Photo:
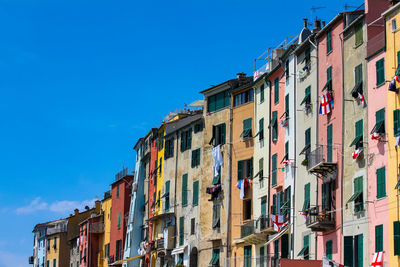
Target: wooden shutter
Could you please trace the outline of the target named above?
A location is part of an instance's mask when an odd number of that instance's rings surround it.
[[[377,177],[377,198],[381,198],[386,196],[386,192],[385,177],[385,167],[384,167],[377,169],[376,173]]]
[[[330,28],[327,32],[327,54],[329,54],[332,50],[332,32]]]
[[[266,216],[267,214],[267,199],[265,198],[264,197],[261,201],[261,215]]]
[[[260,88],[260,102],[261,104],[264,100],[264,84],[262,84]]]
[[[187,204],[187,195],[188,191],[187,190],[188,174],[184,174],[182,177],[182,206],[186,206]]]
[[[272,133],[272,138],[273,140],[277,140],[278,136],[278,132],[277,115],[277,111],[273,111],[272,114],[272,122],[273,126]]]
[[[192,132],[192,128],[191,127],[188,131],[187,136],[187,142],[186,149],[191,149]]]
[[[383,225],[379,225],[375,226],[375,252],[379,252],[383,251]]]
[[[362,137],[363,135],[363,121],[362,119],[358,121],[357,121],[355,126],[356,130],[355,128],[356,132],[356,137]]]
[[[309,209],[310,205],[310,183],[307,183],[304,187],[304,202],[303,209]]]
[[[363,267],[363,234],[361,234],[357,236],[357,255],[358,267]]]
[[[184,216],[180,217],[179,226],[179,243],[181,247],[184,243],[184,217],[182,217]]]
[[[376,62],[376,85],[379,86],[385,83],[385,75],[384,62],[384,58],[383,58]]]
[[[326,198],[325,200],[326,196],[326,183],[323,183],[322,186],[321,194],[322,194],[321,198],[322,202],[322,210],[325,210],[326,206],[327,202],[326,204]]]
[[[272,157],[272,186],[275,186],[277,183],[277,154],[274,154]]]
[[[332,146],[333,142],[333,127],[331,123],[327,128],[327,162],[332,162],[333,148]]]
[[[398,109],[397,109],[393,111],[394,129],[394,136],[398,136],[399,135],[399,131],[400,123],[399,125],[400,110]]]
[[[170,185],[170,181],[166,181],[165,188],[165,193],[164,191],[165,199],[165,211],[168,211],[170,206],[169,203],[170,205],[169,201]]]
[[[193,169],[196,165],[195,166],[196,162],[195,164],[196,158],[196,150],[193,150],[191,154],[192,154],[191,157],[191,166]]]
[[[355,27],[355,45],[357,46],[363,43],[363,25],[360,23],[358,23]]]
[[[288,93],[285,97],[285,108],[286,116],[289,116],[289,104],[290,106],[289,99],[289,95]]]
[[[332,254],[333,246],[333,242],[334,241],[330,240],[326,242],[326,248],[325,253],[327,258],[331,260],[332,260]]]
[[[355,85],[356,85],[362,82],[362,64],[359,64],[359,65],[355,67]]]
[[[394,255],[398,256],[399,254],[400,256],[400,221],[394,221],[393,224],[394,232],[393,230],[394,236]]]
[[[192,205],[195,206],[199,205],[198,204],[199,196],[199,181],[195,181],[193,184],[193,201]]]
[[[271,213],[275,215],[277,214],[276,211],[276,204],[277,198],[276,194],[273,194],[273,204],[271,209]]]
[[[225,144],[226,132],[226,127],[225,123],[224,123],[220,125],[220,144],[223,144],[221,145]]]
[[[181,133],[181,140],[180,145],[181,143],[180,148],[181,152],[183,152],[185,149],[185,133],[183,130]]]
[[[118,213],[118,223],[117,228],[120,229],[121,227],[121,213]]]
[[[279,101],[279,80],[277,77],[274,81],[274,104],[277,104]]]
[[[311,130],[309,127],[305,132],[305,146],[310,146],[311,144]]]
[[[281,258],[288,258],[289,252],[289,245],[288,234],[284,234],[283,236],[282,234],[281,243]]]
[[[238,172],[237,176],[238,175],[237,179],[239,180],[243,179],[243,161],[238,161]]]

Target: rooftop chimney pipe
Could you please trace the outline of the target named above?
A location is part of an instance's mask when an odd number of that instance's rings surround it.
[[[307,18],[302,19],[304,20],[304,28],[307,28],[308,24],[307,26],[308,22],[307,24],[308,20]]]

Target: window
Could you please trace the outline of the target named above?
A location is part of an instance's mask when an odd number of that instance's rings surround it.
[[[354,187],[354,192],[352,196],[347,202],[346,204],[354,201],[354,212],[359,212],[363,210],[363,182],[362,178],[364,177],[357,177],[359,178],[355,178],[353,184],[354,182],[353,189]]]
[[[264,138],[264,118],[261,118],[259,121],[259,131],[256,136],[258,135],[259,137],[259,141],[263,140]]]
[[[310,63],[311,57],[311,51],[309,47],[307,48],[306,48],[304,57],[305,65],[308,65]]]
[[[200,165],[200,148],[196,149],[192,151],[191,166],[192,168],[196,167]]]
[[[277,183],[277,154],[274,154],[272,157],[272,186],[275,186]]]
[[[277,115],[277,111],[273,111],[272,114],[272,119],[271,123],[272,129],[272,140],[275,141],[278,139],[278,130]]]
[[[360,23],[358,23],[355,27],[355,45],[358,46],[362,44],[363,42],[363,25]]]
[[[183,264],[184,254],[185,253],[182,253],[178,254],[178,259],[177,264],[178,266]]]
[[[164,131],[160,132],[158,137],[157,140],[158,149],[159,151],[163,149],[164,136],[163,135],[164,133],[162,132]]]
[[[215,145],[213,146],[221,145],[225,144],[225,136],[226,128],[225,123],[224,123],[217,125],[213,125],[213,135],[209,143],[210,145],[213,144]]]
[[[200,122],[195,124],[194,127],[194,133],[197,133],[202,131],[204,126],[203,125],[203,121]]]
[[[290,76],[290,73],[289,60],[286,60],[285,65],[285,76],[286,80],[288,80]]]
[[[53,247],[55,251],[57,248],[57,237],[55,237],[54,240],[54,244]]]
[[[119,184],[117,185],[116,194],[116,198],[119,198]]]
[[[266,263],[265,254],[265,248],[263,245],[261,248],[260,246],[259,252],[260,258],[259,265],[257,266],[261,267],[265,267],[265,261]]]
[[[298,256],[303,256],[304,260],[308,260],[309,258],[309,235],[305,235],[304,237],[303,235],[303,247],[302,249],[297,256],[300,257]]]
[[[265,159],[261,158],[259,160],[259,170],[258,174],[260,186],[260,188],[263,188],[264,186],[264,175],[263,170],[264,160]]]
[[[264,196],[261,200],[261,214],[262,216],[266,216],[267,214],[267,198],[265,197]]]
[[[324,211],[328,211],[332,210],[333,206],[333,200],[332,200],[334,193],[334,181],[329,181],[331,182],[326,182],[322,184],[321,192],[322,194],[322,210]]]
[[[247,178],[252,178],[253,176],[253,158],[250,159],[238,161],[238,180],[241,180]]]
[[[385,167],[384,167],[377,169],[376,173],[377,177],[377,199],[382,198],[386,196],[386,192],[385,175]]]
[[[301,105],[306,104],[304,105],[309,106],[311,103],[311,86],[308,86],[305,90],[305,96],[300,104]]]
[[[358,121],[357,121],[355,125],[355,138],[351,144],[350,143],[350,147],[353,146],[357,147],[355,148],[357,149],[363,146],[363,121],[362,119]]]
[[[379,252],[383,251],[383,225],[379,225],[375,226],[375,252]]]
[[[274,243],[274,259],[278,259],[279,257],[279,240],[275,240]]]
[[[327,81],[325,85],[322,90],[323,92],[325,89],[328,90],[330,93],[333,90],[332,85],[332,66],[331,66],[327,68]]]
[[[186,206],[188,201],[187,195],[188,193],[187,187],[188,179],[188,174],[184,174],[182,177],[182,206]]]
[[[189,129],[181,132],[181,149],[180,147],[181,152],[183,152],[189,149],[191,149],[192,130],[191,128]]]
[[[50,262],[51,261],[47,260],[46,265],[46,267],[50,267]]]
[[[396,256],[400,255],[400,221],[395,221],[393,222],[394,232],[394,255]]]
[[[224,91],[224,92],[219,93],[208,97],[207,106],[207,111],[210,112],[214,112],[230,106],[230,95],[228,91]]]
[[[384,84],[385,82],[385,73],[384,58],[383,58],[376,62],[376,85],[379,86]]]
[[[354,261],[356,267],[363,267],[363,235],[361,234],[354,237],[354,245],[355,249],[354,250],[356,253]]]
[[[118,216],[118,220],[117,229],[120,229],[121,227],[121,214],[119,211]]]
[[[57,266],[56,263],[56,259],[53,259],[53,266],[56,267]]]
[[[215,175],[212,181],[212,185],[222,184],[221,183],[221,167],[218,172],[218,174],[216,177]]]
[[[274,81],[274,104],[277,104],[279,101],[279,80],[277,77]]]
[[[391,25],[391,32],[395,32],[397,29],[397,22],[395,17],[393,20],[392,18]]]
[[[344,265],[349,267],[353,267],[353,237],[351,236],[345,236],[344,239]]]
[[[290,222],[290,218],[291,202],[291,186],[288,186],[284,191],[284,196],[283,205],[284,211],[283,209],[284,218],[288,217],[288,218]]]
[[[371,129],[371,134],[374,133],[385,133],[385,110],[384,108],[377,111],[376,112],[376,123],[372,130]]]
[[[167,159],[173,157],[174,151],[174,138],[171,138],[165,141],[165,156],[164,154],[165,159]]]
[[[253,101],[253,89],[249,89],[249,90],[243,92],[236,95],[235,94],[234,101],[234,107],[239,106],[250,102]]]
[[[362,64],[357,65],[354,70],[355,81],[355,85],[351,92],[351,93],[354,98],[358,98],[359,96],[359,94],[363,94],[363,85],[362,80],[363,82],[363,77]]]
[[[192,218],[191,221],[191,235],[194,235],[195,233],[195,218]]]
[[[194,183],[193,181],[193,197],[192,204],[193,206],[197,206],[198,205],[199,197],[199,181],[195,181]]]
[[[304,187],[304,196],[303,211],[308,211],[310,207],[310,183],[307,183]]]
[[[159,172],[161,175],[162,169],[162,157],[160,157],[159,162]]]
[[[163,196],[165,199],[165,203],[164,208],[166,212],[169,211],[170,205],[170,181],[166,181],[165,186],[164,194]]]
[[[331,29],[328,29],[327,32],[327,53],[328,55],[331,51],[332,53],[332,33]]]
[[[399,136],[400,132],[400,126],[399,122],[400,114],[400,110],[398,109],[397,109],[393,111],[393,115],[394,121],[393,120],[394,125],[393,123],[394,131],[394,136]]]
[[[243,220],[249,220],[251,219],[252,209],[251,211],[252,207],[251,208],[252,204],[252,203],[251,199],[247,199],[243,200]]]
[[[289,95],[288,93],[285,97],[285,115],[286,119],[289,118],[289,108],[290,104],[289,99]]]
[[[182,246],[183,246],[184,242],[184,217],[182,217],[184,216],[180,217],[179,224],[179,245]]]
[[[243,130],[240,136],[241,137],[245,140],[246,140],[252,137],[252,118],[248,118],[248,119],[243,120]]]
[[[219,230],[220,228],[220,203],[214,201],[213,204],[213,211],[212,224],[212,228],[215,230]]]
[[[264,84],[262,84],[260,88],[260,103],[263,103],[264,101],[264,93],[265,87],[264,89]]]
[[[110,249],[109,244],[106,244],[104,248],[104,254],[106,259],[108,259],[109,255],[109,247]]]
[[[331,124],[329,124],[327,128],[327,162],[332,162],[333,152],[333,125]]]
[[[330,260],[332,260],[332,256],[333,252],[332,254],[333,246],[333,242],[334,241],[330,240],[326,242],[325,251],[326,257]]]
[[[288,141],[286,142],[285,143],[285,153],[284,157],[281,162],[281,163],[286,160],[289,160],[289,141]]]
[[[252,254],[252,247],[251,245],[249,246],[245,246],[244,249],[244,267],[251,267],[252,258],[251,260]]]
[[[220,253],[220,249],[216,248],[214,248],[212,254],[212,258],[209,264],[214,267],[218,267],[220,266],[219,261]]]
[[[283,236],[282,234],[281,243],[281,258],[288,258],[289,254],[289,241],[288,234],[284,234]]]

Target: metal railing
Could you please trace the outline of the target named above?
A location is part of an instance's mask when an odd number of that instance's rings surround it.
[[[104,223],[100,222],[95,222],[90,224],[89,232],[92,233],[103,233],[104,231]]]
[[[121,179],[126,176],[131,175],[135,174],[134,173],[134,168],[128,167],[126,168],[125,168],[119,172],[115,175],[115,180],[117,181]]]
[[[60,227],[56,226],[58,227],[47,228],[46,233],[47,231],[47,235],[51,235],[53,234],[66,232],[67,230],[66,226],[62,226]]]
[[[327,210],[321,211],[320,210],[319,206],[315,206],[317,207],[311,207],[308,212],[308,215],[306,221],[306,226],[308,227],[315,228],[320,230],[324,230],[332,228],[335,226],[335,213],[336,212]]]
[[[260,216],[257,220],[253,220],[246,223],[241,226],[241,238],[257,233],[259,233],[264,229],[266,229],[269,225],[269,221],[267,216]]]
[[[308,163],[307,161],[307,166],[308,170],[309,170],[318,165],[322,163],[337,163],[337,149],[332,146],[333,145],[327,146],[320,145],[314,150],[308,153],[307,157]]]

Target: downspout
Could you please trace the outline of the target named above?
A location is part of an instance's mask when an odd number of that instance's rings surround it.
[[[176,247],[177,241],[176,239],[177,235],[177,227],[176,208],[176,199],[177,183],[177,179],[178,171],[177,173],[178,167],[178,154],[179,148],[178,150],[179,144],[178,139],[179,135],[177,130],[176,135],[176,147],[175,166],[175,174],[174,193],[174,205],[173,209],[175,218],[174,219],[174,232],[175,230],[174,239],[174,247]]]
[[[227,238],[227,246],[226,257],[225,262],[228,263],[228,259],[230,258],[231,254],[232,247],[231,246],[231,196],[232,192],[231,188],[232,172],[232,119],[233,121],[232,116],[233,111],[232,106],[232,101],[231,99],[231,104],[229,110],[229,133],[230,131],[229,138],[228,159],[228,186],[229,190],[228,197],[228,211]],[[229,90],[233,88],[232,87],[231,83]]]
[[[317,86],[316,95],[316,105],[315,110],[318,111],[318,107],[319,91],[319,67],[318,46],[311,42],[310,38],[309,40],[310,42],[314,47],[316,51],[316,82]],[[318,124],[319,115],[317,111],[316,116],[316,147],[320,146],[319,145],[319,122]],[[319,258],[318,257],[318,235],[319,234],[315,233],[315,259]],[[319,185],[318,182],[318,176],[316,176],[316,193],[317,191],[316,198],[316,202],[318,206]]]
[[[341,43],[341,56],[342,82],[342,126],[341,133],[342,131],[341,148],[341,154],[340,152],[341,158],[341,177],[342,183],[340,187],[341,189],[341,202],[342,208],[343,206],[343,175],[344,157],[343,153],[344,141],[344,110],[345,106],[344,95],[344,58],[343,45],[344,47],[343,41],[344,43],[342,36],[343,32],[342,31],[339,35],[339,36]],[[343,208],[341,210],[341,233],[343,236]]]
[[[270,161],[271,155],[271,142],[272,137],[271,130],[270,126],[268,128],[269,129],[268,132],[268,158],[268,209],[269,211],[271,206],[270,199],[270,194],[271,188],[270,186],[272,174],[271,167],[271,159]],[[264,81],[268,84],[269,90],[269,102],[268,121],[268,126],[269,124],[270,125],[271,119],[271,96],[272,84],[270,80],[268,80]],[[269,247],[268,245],[267,252],[267,258],[269,261],[269,255],[270,255],[269,251]],[[268,220],[268,226],[270,226],[270,220]],[[271,214],[271,212],[268,213]]]
[[[297,57],[296,57],[293,52],[294,79],[293,84],[293,92],[294,96],[293,98],[294,104],[294,108],[293,112],[294,116],[293,115],[294,123],[294,140],[296,141],[296,134],[297,136],[296,125],[296,94],[297,74],[296,76]],[[292,220],[293,238],[290,238],[290,243],[291,257],[293,260],[294,256],[294,243],[293,243],[295,235],[295,224],[296,216],[294,216],[295,212],[295,208],[296,204],[295,201],[292,201],[292,196],[289,196],[291,201],[292,204],[293,202],[293,207],[289,210],[290,214],[291,217],[292,215]],[[292,195],[295,196],[296,186],[296,182],[295,184],[296,178],[296,172],[294,168],[293,173],[293,191]],[[295,143],[293,147],[294,147],[294,153],[293,155],[295,159],[297,154],[296,149],[296,142]]]

